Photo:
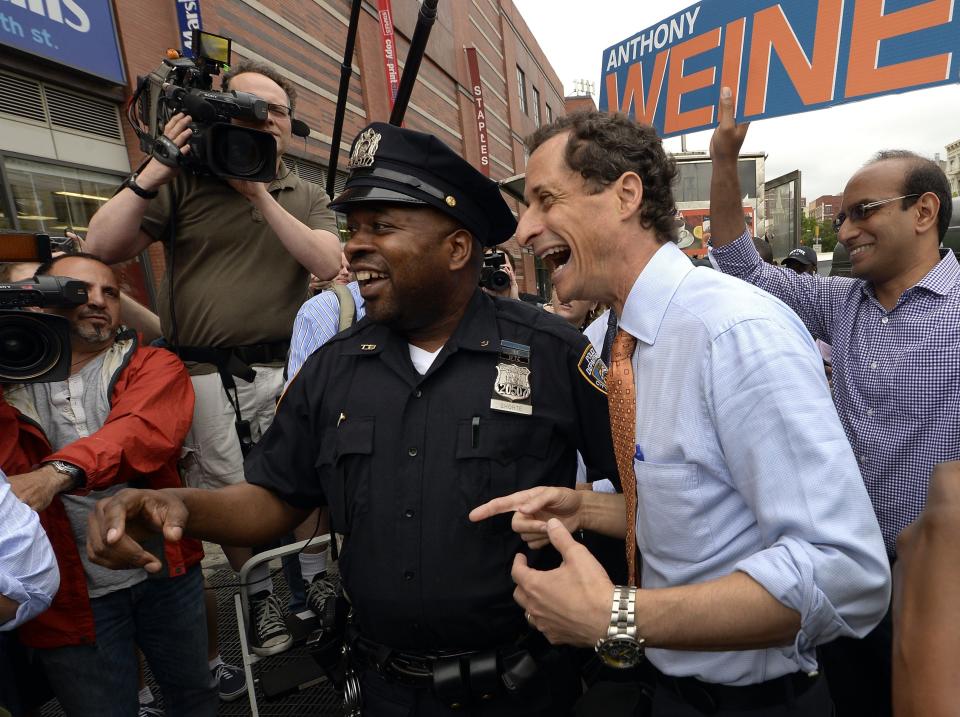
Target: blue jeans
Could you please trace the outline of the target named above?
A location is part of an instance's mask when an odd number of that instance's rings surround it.
[[[129,717],[138,713],[138,671],[136,646],[142,651],[161,690],[167,716],[216,717],[219,696],[207,660],[207,639],[201,567],[195,566],[182,576],[171,578],[150,578],[134,586],[91,600],[96,630],[96,644],[37,650],[37,655],[56,696],[68,717],[87,717],[91,715]]]

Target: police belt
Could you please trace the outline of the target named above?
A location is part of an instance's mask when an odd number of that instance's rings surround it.
[[[208,363],[216,366],[221,375],[231,375],[251,383],[257,375],[251,365],[286,361],[290,341],[278,341],[266,343],[224,348],[189,346],[180,346],[174,350],[184,362]]]
[[[693,677],[674,677],[655,670],[657,684],[671,692],[689,705],[708,715],[723,710],[750,710],[769,709],[779,706],[790,704],[815,685],[821,679],[818,673],[811,675],[800,672],[789,674],[760,683],[741,686],[735,686],[705,682]]]
[[[357,635],[350,639],[350,652],[360,667],[373,669],[386,678],[411,687],[432,689],[436,696],[451,708],[472,700],[489,700],[506,692],[513,693],[520,691],[532,680],[538,671],[537,660],[552,648],[539,632],[530,631],[514,642],[498,648],[470,651],[444,650],[418,652],[394,649]]]

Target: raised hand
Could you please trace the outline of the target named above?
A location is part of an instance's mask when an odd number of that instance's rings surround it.
[[[714,161],[737,161],[749,127],[749,123],[737,124],[735,116],[735,101],[731,89],[724,86],[721,91],[719,106],[718,124],[711,138],[710,155]]]

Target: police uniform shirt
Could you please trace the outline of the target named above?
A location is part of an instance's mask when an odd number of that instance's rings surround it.
[[[509,514],[473,524],[468,519],[469,510],[495,497],[540,485],[574,486],[577,450],[599,470],[616,475],[602,365],[586,338],[566,322],[517,301],[494,299],[477,290],[461,322],[425,375],[418,375],[411,362],[406,337],[365,319],[336,337],[308,359],[280,402],[273,424],[246,461],[247,482],[267,488],[292,505],[306,509],[329,504],[333,531],[345,534],[340,560],[341,575],[360,631],[366,638],[400,649],[478,649],[508,643],[527,629],[521,608],[514,602],[510,571],[515,554],[525,549],[519,536],[511,531]],[[531,416],[491,410],[502,340],[528,346]],[[550,548],[530,553],[531,565],[540,566],[558,557]]]

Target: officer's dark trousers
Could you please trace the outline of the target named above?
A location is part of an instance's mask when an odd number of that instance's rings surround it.
[[[861,640],[849,638],[841,638],[820,647],[821,666],[829,684],[838,717],[889,717],[892,713],[892,650],[893,636],[892,611],[888,610],[880,624]]]
[[[802,695],[781,705],[775,706],[768,705],[754,710],[744,709],[722,709],[711,712],[704,712],[685,702],[673,690],[658,684],[653,697],[651,717],[717,717],[831,717],[834,713],[827,682],[820,678],[816,684],[807,689]]]
[[[467,702],[457,709],[452,709],[439,701],[429,689],[409,687],[386,681],[373,670],[365,669],[360,679],[363,704],[362,717],[565,717],[571,713],[573,705],[581,694],[580,678],[570,661],[560,657],[555,664],[546,665],[540,661],[541,669],[537,677],[519,696],[509,696],[504,693],[485,701],[476,700]]]

